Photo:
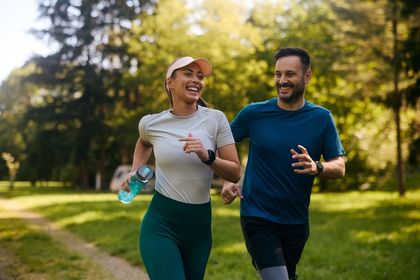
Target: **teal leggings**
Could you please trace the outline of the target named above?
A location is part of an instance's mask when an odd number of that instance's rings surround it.
[[[155,192],[148,209],[143,219],[141,227],[139,244],[141,255],[147,271],[151,280],[203,280],[206,266],[209,257],[212,244],[211,227],[211,207],[210,202],[203,204],[189,204],[176,201]]]

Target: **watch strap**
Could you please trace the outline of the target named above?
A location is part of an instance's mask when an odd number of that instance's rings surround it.
[[[324,167],[322,163],[320,162],[322,161],[318,161],[314,162],[316,163],[317,172],[316,176],[322,173],[324,169]]]
[[[215,152],[212,150],[209,149],[207,150],[209,158],[207,161],[202,161],[204,164],[209,165],[210,165],[215,161],[216,157]]]

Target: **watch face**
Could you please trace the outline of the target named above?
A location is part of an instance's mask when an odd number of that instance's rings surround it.
[[[318,172],[318,174],[322,172],[324,168],[321,162],[320,161],[316,161],[316,165]]]

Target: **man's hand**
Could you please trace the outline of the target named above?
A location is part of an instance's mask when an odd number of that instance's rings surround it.
[[[292,166],[294,168],[294,172],[298,173],[299,174],[316,175],[319,173],[318,172],[315,161],[311,158],[306,148],[301,145],[298,145],[299,150],[300,148],[301,153],[296,152],[294,149],[291,149],[290,152],[292,154],[292,158],[298,162],[293,163]]]
[[[309,155],[305,147],[298,145],[299,150],[300,149],[301,153],[296,152],[293,148],[290,150],[293,159],[297,161],[292,164],[295,173],[301,174],[314,175],[318,175],[323,178],[329,179],[342,178],[345,174],[345,161],[344,156],[341,155],[335,158],[330,159],[322,162],[324,169],[321,174],[318,174],[318,170],[315,162]]]
[[[243,199],[241,187],[237,184],[231,183],[233,182],[224,181],[221,196],[224,202],[224,204],[229,204],[233,202],[238,195],[241,199]]]

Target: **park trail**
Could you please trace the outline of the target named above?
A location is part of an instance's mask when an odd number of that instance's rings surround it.
[[[103,267],[103,270],[110,273],[116,280],[149,280],[147,274],[137,267],[135,267],[123,259],[112,256],[98,249],[92,244],[88,243],[79,237],[58,227],[40,215],[22,208],[19,204],[11,200],[0,198],[0,204],[6,209],[15,213],[16,213],[16,216],[36,226],[54,238],[63,244],[71,250],[89,258],[93,262]]]

